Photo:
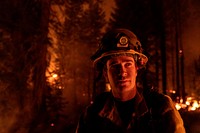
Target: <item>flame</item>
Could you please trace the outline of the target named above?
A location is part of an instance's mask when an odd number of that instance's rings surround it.
[[[175,102],[175,106],[177,110],[181,110],[181,109],[189,111],[195,111],[200,110],[200,101],[199,101],[192,97],[187,97],[185,102],[183,102],[183,99],[181,99],[177,102]]]
[[[56,78],[59,76],[57,74],[52,74],[54,75],[51,77]]]
[[[180,110],[181,109],[181,105],[177,103],[175,103],[175,106],[177,110]]]

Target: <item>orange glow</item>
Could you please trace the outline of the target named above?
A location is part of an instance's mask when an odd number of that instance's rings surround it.
[[[58,75],[59,74],[54,74],[56,73],[49,75],[47,78],[47,80],[50,84],[51,85],[55,84],[56,80],[59,78]],[[61,85],[60,87],[59,85],[59,89],[62,89]]]
[[[89,4],[85,3],[85,5],[84,3],[82,7],[83,11],[89,10]]]
[[[197,111],[198,110],[199,112],[200,108],[200,99],[199,101],[192,97],[187,97],[185,102],[184,104],[183,99],[180,99],[179,102],[175,102],[175,106],[177,110],[181,110],[181,109],[189,111]]]
[[[171,89],[167,90],[170,92],[168,93],[171,93],[175,94],[177,92],[175,90]]]
[[[111,89],[111,87],[109,83],[106,83],[106,91],[110,91]]]
[[[175,103],[175,106],[177,110],[180,110],[181,109],[181,105],[177,103]]]
[[[51,77],[56,78],[59,76],[57,74],[52,74],[54,75]]]

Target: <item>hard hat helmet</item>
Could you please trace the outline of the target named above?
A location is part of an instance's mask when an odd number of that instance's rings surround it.
[[[113,56],[124,55],[129,55],[133,56],[139,68],[143,67],[147,62],[148,60],[147,56],[145,56],[142,52],[143,50],[140,42],[137,37],[134,33],[127,29],[115,29],[106,33],[101,40],[100,45],[99,43],[99,48],[96,52],[91,58],[94,62],[94,65],[98,67],[102,67],[109,58]]]

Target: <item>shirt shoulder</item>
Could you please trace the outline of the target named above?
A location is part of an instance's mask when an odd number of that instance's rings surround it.
[[[87,112],[89,113],[96,114],[100,112],[98,111],[102,111],[101,110],[104,106],[107,100],[111,98],[112,96],[113,95],[109,92],[104,92],[102,93],[95,97],[95,98],[92,104],[90,104],[87,108]]]
[[[176,110],[175,105],[170,96],[157,92],[151,92],[153,93],[149,94],[150,96],[146,99],[148,100],[146,100],[149,107],[152,108],[153,111],[159,114],[162,114],[171,110]]]

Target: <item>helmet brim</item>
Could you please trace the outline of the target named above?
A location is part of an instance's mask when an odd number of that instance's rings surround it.
[[[115,51],[111,51],[103,53],[102,55],[94,60],[93,64],[95,67],[99,65],[97,64],[100,64],[105,63],[105,59],[109,59],[107,58],[114,56],[126,55],[130,54],[128,55],[138,55],[139,57],[140,66],[138,67],[142,67],[145,66],[148,60],[147,56],[134,50],[117,50]]]

